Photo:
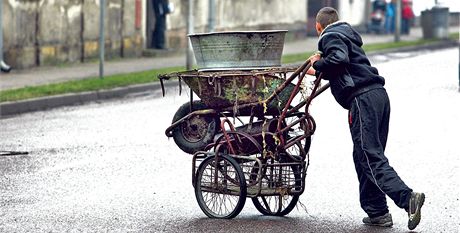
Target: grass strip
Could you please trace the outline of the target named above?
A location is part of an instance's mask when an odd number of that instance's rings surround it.
[[[120,74],[107,76],[102,79],[95,77],[85,79],[45,85],[35,86],[9,90],[0,91],[0,102],[24,100],[33,98],[70,93],[76,93],[90,91],[111,89],[118,87],[123,87],[135,84],[140,84],[158,81],[157,74],[162,74],[180,71],[184,71],[185,67],[173,67],[171,68],[164,68],[125,74]],[[405,47],[426,45],[440,41],[441,40],[432,39],[428,40],[422,39],[421,40],[378,43],[364,45],[363,48],[366,52],[378,51]],[[295,54],[284,55],[282,58],[282,63],[286,64],[305,61],[314,51]],[[459,32],[449,34],[449,39],[454,40],[459,40]]]
[[[107,76],[102,79],[95,77],[85,79],[69,81],[59,83],[36,86],[27,87],[9,90],[0,91],[0,102],[13,101],[62,94],[111,89],[118,87],[123,87],[135,84],[140,84],[154,82],[158,81],[158,75],[161,74],[185,70],[184,67],[173,67],[171,68],[165,68],[145,71],[125,74],[119,74]]]
[[[363,45],[363,49],[368,53],[369,52],[379,51],[392,49],[405,47],[420,46],[426,45],[441,41],[443,41],[439,39],[419,39],[421,40],[409,41],[389,42],[375,43]],[[293,54],[289,54],[282,57],[282,63],[286,64],[287,63],[291,63],[304,61],[316,51],[311,51],[307,52]],[[459,32],[449,34],[449,40],[454,40],[459,38]]]

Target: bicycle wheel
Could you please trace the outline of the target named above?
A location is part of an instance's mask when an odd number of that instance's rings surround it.
[[[296,205],[299,199],[300,194],[292,194],[286,193],[282,194],[267,196],[261,196],[253,197],[252,201],[257,210],[264,215],[275,216],[284,216],[290,213]],[[289,188],[293,188],[296,190],[300,190],[301,186],[301,177],[298,166],[292,165],[293,166],[271,167],[268,168],[263,171],[262,182],[262,187],[273,188],[279,183],[280,176],[283,179],[282,184]],[[256,166],[254,169],[258,169]]]
[[[195,182],[195,195],[198,203],[201,209],[208,217],[213,218],[226,219],[233,218],[239,214],[243,208],[246,200],[247,189],[244,175],[238,163],[231,157],[225,155],[217,157],[212,156],[205,159],[200,165],[197,171]]]

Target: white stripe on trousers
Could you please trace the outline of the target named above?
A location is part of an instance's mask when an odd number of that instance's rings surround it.
[[[385,193],[380,187],[378,184],[372,169],[370,165],[369,159],[367,154],[365,150],[364,151],[363,133],[362,121],[361,116],[361,112],[359,104],[357,99],[355,96],[355,102],[357,106],[358,110],[359,121],[360,125],[360,132],[361,148],[367,160],[367,163],[371,173],[371,175],[373,178],[376,186],[378,187],[381,192],[385,194]]]

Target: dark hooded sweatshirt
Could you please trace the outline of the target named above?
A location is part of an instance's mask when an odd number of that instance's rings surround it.
[[[319,73],[323,73],[322,77],[330,82],[331,87],[331,91],[337,102],[345,109],[349,109],[351,100],[356,96],[373,89],[382,88],[385,83],[384,78],[379,75],[377,69],[371,65],[365,53],[361,47],[363,44],[361,37],[348,23],[342,22],[336,22],[326,27],[319,37],[318,48],[322,54],[321,59],[313,64],[313,68]]]

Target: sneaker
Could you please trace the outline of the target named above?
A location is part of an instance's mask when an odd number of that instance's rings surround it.
[[[424,193],[420,193],[412,192],[411,195],[409,202],[409,206],[407,210],[409,219],[408,222],[408,228],[411,230],[415,229],[416,227],[419,223],[421,219],[421,207],[423,206],[425,198],[425,194]]]
[[[391,227],[393,224],[392,217],[390,213],[386,213],[385,215],[371,218],[372,217],[366,217],[362,220],[365,225],[374,226],[387,227]]]

